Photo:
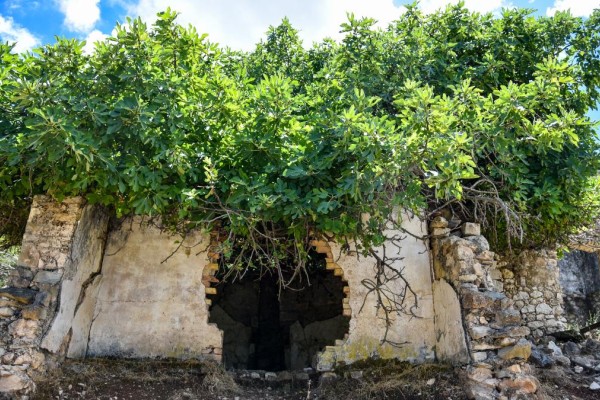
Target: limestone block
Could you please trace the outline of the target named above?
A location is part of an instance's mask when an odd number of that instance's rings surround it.
[[[530,334],[530,330],[528,327],[524,326],[514,326],[516,327],[512,327],[505,329],[505,333],[507,337],[514,337],[512,338],[518,337],[522,337],[527,336]]]
[[[0,307],[0,318],[8,318],[12,317],[15,313],[15,309],[11,307]]]
[[[466,290],[461,293],[462,304],[465,309],[473,309],[488,308],[501,309],[503,302],[507,299],[505,295],[497,292],[488,291],[484,292],[480,292],[475,290]]]
[[[480,224],[467,222],[467,223],[463,224],[461,228],[461,229],[463,236],[478,236],[482,233],[481,232]]]
[[[483,269],[481,264],[476,262],[475,264],[474,262],[472,266],[474,274],[478,277],[482,277],[483,275]]]
[[[471,261],[474,257],[474,255],[473,250],[469,247],[465,245],[460,245],[455,247],[454,253],[454,257],[459,260],[467,261]]]
[[[553,309],[548,305],[545,303],[541,303],[536,306],[536,311],[538,314],[542,314],[546,315],[551,314],[553,313]]]
[[[496,384],[489,384],[485,382],[479,382],[481,383],[470,384],[464,389],[469,399],[484,400],[498,400],[498,395],[495,389]]]
[[[36,340],[39,330],[39,325],[37,321],[23,319],[19,319],[9,325],[9,331],[13,336],[24,339],[29,340]]]
[[[28,304],[32,303],[35,298],[37,291],[32,290],[23,288],[15,288],[9,287],[7,288],[0,288],[0,298],[4,298],[12,300],[22,304]]]
[[[519,308],[519,310],[523,308],[525,304],[522,300],[517,300],[518,301],[515,301],[514,305],[518,310]]]
[[[493,261],[495,253],[488,250],[485,250],[476,255],[476,257],[477,259],[483,262],[487,262],[488,263]]]
[[[475,282],[478,278],[479,277],[475,274],[468,274],[466,275],[460,275],[459,277],[459,281],[462,282]]]
[[[519,312],[512,308],[502,310],[496,313],[496,323],[503,325],[513,325],[521,323],[521,316]]]
[[[536,378],[532,376],[527,375],[525,376],[521,376],[514,379],[508,379],[502,380],[499,384],[499,388],[504,391],[511,389],[515,391],[528,394],[532,394],[536,392],[540,384]]]
[[[498,356],[503,359],[506,360],[518,358],[522,359],[527,360],[531,354],[532,347],[530,342],[525,339],[520,339],[515,345],[503,348],[498,351]]]
[[[34,282],[38,284],[46,284],[53,285],[58,283],[61,279],[63,274],[63,269],[57,270],[51,270],[49,271],[45,270],[41,270],[35,275]]]
[[[13,364],[16,365],[31,364],[32,360],[31,356],[28,354],[26,353],[19,356],[14,360]]]
[[[430,223],[430,228],[447,228],[448,226],[448,222],[445,218],[441,216],[436,216]]]
[[[511,270],[507,269],[502,269],[502,274],[504,279],[510,279],[514,278],[514,274]]]
[[[30,387],[31,383],[30,379],[26,375],[19,373],[10,373],[12,374],[4,375],[0,376],[0,393],[14,393],[26,389]]]
[[[23,309],[21,314],[22,318],[30,320],[42,320],[46,319],[47,313],[47,308],[39,305],[32,305]]]
[[[434,237],[442,237],[446,236],[450,233],[450,229],[446,228],[433,228],[431,234]]]
[[[532,291],[530,295],[532,299],[533,298],[539,298],[543,296],[543,293],[539,291],[535,290],[537,291]]]
[[[479,382],[483,382],[488,379],[492,378],[492,371],[488,368],[470,366],[468,367],[467,368],[467,377],[472,380]]]
[[[38,250],[35,242],[25,241],[24,239],[21,249],[18,260],[19,265],[25,266],[36,269],[39,263],[40,259],[40,254]]]
[[[484,342],[473,342],[472,341],[471,346],[472,351],[480,351],[495,350],[500,348],[503,347],[497,344]]]
[[[488,357],[487,352],[483,351],[481,352],[474,352],[472,353],[472,357],[474,362],[480,362],[485,361]]]
[[[35,370],[40,369],[43,365],[44,367],[45,356],[43,353],[36,351],[32,351],[31,354],[31,367]]]
[[[533,305],[526,305],[521,311],[524,313],[535,313],[535,308],[537,308]]]
[[[469,244],[467,245],[471,246],[476,253],[480,253],[484,251],[489,251],[490,249],[489,243],[485,237],[479,235],[477,236],[472,236],[466,237],[464,240]]]
[[[476,340],[483,338],[492,334],[495,330],[488,326],[471,326],[470,328],[469,326],[469,331],[471,338],[471,339]]]
[[[540,328],[544,326],[544,322],[540,321],[532,321],[527,324],[528,327],[532,329],[536,329]]]
[[[504,337],[497,341],[497,342],[500,347],[504,347],[512,345],[516,343],[517,341],[517,339],[512,337]]]

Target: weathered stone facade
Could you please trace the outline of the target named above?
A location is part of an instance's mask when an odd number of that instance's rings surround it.
[[[391,313],[388,320],[385,316],[376,294],[366,282],[373,282],[376,276],[377,262],[373,257],[362,257],[355,248],[343,250],[341,245],[334,242],[322,243],[323,250],[333,257],[330,267],[337,271],[348,284],[348,291],[346,311],[351,316],[348,337],[325,349],[318,359],[317,370],[326,371],[337,365],[342,365],[373,357],[383,359],[396,358],[416,362],[433,361],[435,357],[435,348],[433,294],[426,224],[416,216],[406,213],[401,216],[402,224],[401,229],[385,232],[388,237],[403,237],[398,246],[390,243],[375,250],[380,256],[384,254],[392,261],[392,267],[404,270],[404,275],[417,295],[418,303],[413,305],[409,294],[406,301],[409,308],[413,306],[412,313]],[[385,289],[395,293],[401,293],[407,288],[400,279],[387,281]]]
[[[447,221],[439,217],[431,223],[433,260],[436,281],[435,284],[446,288],[445,299],[453,296],[448,287],[453,288],[454,294],[460,301],[460,309],[462,316],[458,316],[464,325],[464,343],[453,343],[450,349],[461,349],[452,356],[455,362],[470,362],[465,369],[465,384],[469,397],[477,399],[489,399],[510,398],[518,394],[527,396],[537,391],[539,384],[529,371],[529,367],[526,362],[531,353],[532,344],[524,338],[530,334],[529,328],[522,326],[520,313],[513,306],[513,301],[504,294],[496,290],[491,272],[496,268],[496,255],[490,251],[488,242],[480,233],[479,226],[469,223],[464,224],[460,235],[450,235]],[[435,324],[438,338],[450,331],[451,327],[439,330],[443,325]],[[459,327],[455,327],[454,339],[458,342]],[[438,346],[438,354],[442,355],[443,346]]]
[[[109,215],[100,207],[86,205],[82,199],[76,198],[57,203],[48,197],[38,196],[34,200],[18,266],[12,274],[9,288],[0,289],[0,328],[2,335],[0,346],[0,392],[19,394],[33,390],[33,377],[49,364],[62,358],[106,357],[208,359],[220,362],[223,356],[224,335],[218,326],[209,322],[211,298],[217,292],[215,272],[219,269],[220,233],[193,232],[184,239],[174,236],[139,218],[133,218],[109,230]],[[451,232],[445,219],[437,217],[428,228],[418,216],[404,213],[399,216],[403,226],[385,233],[395,240],[376,249],[375,256],[362,256],[356,245],[316,239],[311,244],[324,258],[327,272],[342,280],[339,318],[349,319],[347,332],[317,354],[313,366],[322,372],[366,358],[395,358],[414,362],[441,361],[464,367],[466,384],[473,398],[508,398],[516,394],[528,395],[536,391],[537,383],[526,362],[531,350],[530,339],[561,328],[564,321],[555,252],[525,252],[509,260],[503,260],[491,251],[477,224],[464,223],[461,233]],[[389,261],[391,270],[401,271],[404,279],[380,279],[382,257]],[[311,352],[291,351],[294,367],[306,364]],[[374,287],[403,299],[400,309],[387,298],[379,296]],[[295,324],[289,335],[302,336],[312,328]],[[244,364],[243,348],[237,362]]]
[[[505,259],[498,263],[497,268],[501,276],[497,276],[496,284],[503,288],[504,293],[514,301],[514,307],[520,311],[524,325],[531,329],[531,334],[535,339],[554,332],[564,330],[566,321],[563,308],[563,293],[559,278],[560,273],[556,251],[550,250],[526,250],[516,256]]]
[[[0,322],[1,337],[0,350],[2,354],[0,369],[0,392],[17,393],[33,390],[32,376],[44,370],[47,355],[42,348],[42,339],[62,321],[69,326],[84,283],[99,267],[104,248],[104,238],[106,234],[108,218],[101,208],[86,207],[80,198],[68,199],[59,204],[46,197],[37,197],[32,207],[17,268],[13,271],[8,288],[0,289],[0,301],[3,310]],[[56,344],[57,355],[64,351],[65,339],[73,332],[66,326]],[[72,307],[66,308],[68,294],[75,295],[71,300]],[[73,285],[79,289],[69,293]],[[80,271],[87,271],[88,276],[83,276]]]

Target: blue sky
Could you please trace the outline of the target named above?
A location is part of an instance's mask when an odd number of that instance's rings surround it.
[[[276,25],[286,15],[307,43],[320,40],[324,37],[338,37],[339,25],[346,20],[346,11],[354,12],[358,16],[368,16],[379,20],[383,26],[397,17],[411,0],[38,0],[0,0],[0,41],[17,42],[15,51],[25,51],[39,45],[52,42],[55,36],[75,37],[88,40],[88,52],[93,48],[93,42],[109,35],[117,22],[123,23],[127,16],[140,16],[150,22],[158,11],[164,10],[168,6],[180,12],[179,22],[196,26],[199,32],[208,33],[211,40],[235,48],[248,50],[261,39],[269,25]],[[600,8],[600,0],[465,0],[466,6],[474,11],[498,13],[503,7],[524,7],[536,9],[537,15],[551,15],[558,10],[570,9],[573,15],[586,17],[595,8]],[[420,6],[426,12],[431,12],[457,0],[420,0]],[[600,120],[600,112],[593,112],[593,119]]]

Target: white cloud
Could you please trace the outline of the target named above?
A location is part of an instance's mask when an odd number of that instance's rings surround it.
[[[103,41],[104,39],[108,37],[109,36],[105,34],[98,30],[93,30],[88,34],[86,38],[85,37],[86,44],[83,49],[84,54],[89,54],[93,53],[95,47],[95,43],[99,41]]]
[[[513,5],[509,1],[505,0],[464,0],[466,8],[481,13],[496,12],[500,10],[504,7],[509,7]],[[419,5],[423,11],[427,13],[431,13],[439,9],[444,9],[449,4],[457,4],[460,0],[422,0]]]
[[[0,39],[4,42],[17,42],[13,50],[18,53],[24,52],[40,45],[40,40],[25,28],[19,26],[9,17],[6,18],[0,15]]]
[[[140,16],[147,21],[154,21],[156,13],[165,10],[168,6],[180,13],[178,23],[194,25],[200,33],[209,33],[209,39],[234,48],[247,50],[252,49],[257,42],[262,39],[269,25],[278,25],[285,16],[289,18],[293,26],[300,30],[300,35],[306,44],[328,37],[339,39],[340,24],[347,21],[346,12],[352,12],[358,17],[371,17],[379,21],[379,26],[386,26],[390,22],[398,18],[405,10],[404,6],[394,4],[394,0],[289,0],[285,1],[259,0],[137,0],[129,3],[127,10],[129,16]],[[497,12],[500,8],[510,6],[510,0],[466,0],[466,6],[473,11],[484,12]],[[429,13],[448,4],[455,4],[460,0],[421,0],[421,8]]]
[[[572,15],[577,16],[585,17],[590,15],[595,8],[600,8],[600,0],[555,0],[555,1],[552,7],[547,8],[546,13],[548,16],[552,16],[558,11],[565,11],[570,9]]]
[[[278,25],[284,17],[288,17],[294,27],[300,30],[300,35],[305,42],[309,44],[329,36],[339,38],[339,25],[347,20],[346,11],[354,13],[357,17],[366,16],[376,18],[382,26],[399,17],[404,11],[404,7],[394,5],[392,0],[292,0],[284,1],[262,0],[140,0],[130,5],[127,11],[129,16],[141,16],[144,20],[153,21],[157,12],[165,10],[169,6],[180,13],[178,22],[184,24],[190,23],[196,27],[200,33],[209,33],[209,39],[236,49],[250,50],[262,38],[270,25]]]
[[[64,23],[67,28],[72,31],[85,33],[91,31],[100,19],[100,13],[99,0],[58,0],[59,9],[65,15]]]

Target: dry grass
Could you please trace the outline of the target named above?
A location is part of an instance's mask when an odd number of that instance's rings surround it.
[[[451,366],[436,364],[429,364],[413,365],[408,363],[389,360],[354,364],[349,368],[337,372],[345,378],[320,388],[321,398],[334,400],[391,399],[465,399],[464,391],[460,385],[458,377]],[[363,372],[363,379],[350,379],[350,372],[359,370]]]
[[[238,393],[239,389],[232,377],[221,367],[213,363],[194,361],[186,361],[122,360],[95,359],[91,360],[79,361],[66,360],[61,367],[53,370],[36,380],[37,390],[32,400],[40,400],[57,399],[61,400],[74,399],[113,399],[116,395],[120,399],[131,399],[140,400],[149,399],[192,400],[216,398],[217,395],[228,395]]]
[[[215,363],[203,363],[203,371],[204,377],[202,383],[203,390],[207,390],[211,393],[226,394],[237,394],[241,392],[239,387],[231,375],[226,372],[222,366]]]
[[[66,360],[60,368],[53,370],[37,381],[37,391],[32,400],[80,400],[84,399],[105,400],[159,400],[217,400],[227,398],[257,399],[314,400],[429,399],[459,400],[465,398],[457,376],[451,367],[437,364],[414,365],[396,361],[369,361],[355,364],[337,371],[340,380],[325,383],[318,387],[287,388],[265,383],[239,387],[231,375],[217,364],[194,361],[184,362],[144,360],[137,361],[96,359],[81,361]],[[362,379],[352,379],[350,373],[357,370],[363,373]]]

